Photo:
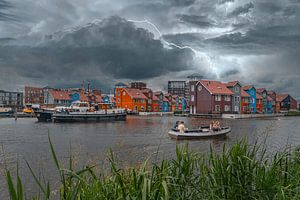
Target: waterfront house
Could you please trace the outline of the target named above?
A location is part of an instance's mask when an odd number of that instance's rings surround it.
[[[13,109],[14,110],[20,109],[23,108],[23,93],[21,92],[15,92],[0,90],[0,107],[8,107]]]
[[[172,112],[179,111],[180,97],[177,95],[172,95],[172,110],[171,108]]]
[[[143,93],[147,98],[147,107],[146,111],[148,112],[152,112],[153,111],[152,109],[153,105],[152,107],[153,97],[153,91],[151,89],[147,88],[141,90]]]
[[[163,112],[163,105],[164,99],[164,95],[162,91],[156,91],[155,93],[154,91],[154,96],[156,96],[157,97],[156,102],[157,100],[158,98],[158,108],[157,112]]]
[[[114,96],[109,94],[105,94],[101,95],[102,98],[98,104],[98,108],[101,109],[105,109],[105,110],[114,108],[115,106]]]
[[[268,111],[267,104],[268,106],[268,99],[267,101],[268,94],[267,90],[264,88],[259,88],[255,91],[263,97],[262,101],[263,113],[267,113]]]
[[[242,89],[247,92],[250,96],[250,100],[249,105],[250,113],[255,114],[256,112],[256,88],[252,85],[245,85],[247,86],[243,86]]]
[[[25,86],[25,92],[24,99],[25,105],[36,104],[43,105],[44,103],[44,99],[43,88],[33,87],[29,86]]]
[[[281,94],[277,95],[280,97],[280,111],[282,112],[286,112],[292,110],[297,110],[297,102],[291,95],[287,94]]]
[[[250,106],[249,106],[251,98],[249,94],[246,91],[242,90],[241,91],[241,113],[244,114],[249,114],[250,112]]]
[[[276,113],[280,113],[280,97],[277,93],[276,98]]]
[[[62,90],[58,90],[52,89],[53,90],[49,90],[49,94],[48,105],[61,106],[70,106],[71,102],[72,102],[71,93],[72,92]]]
[[[242,89],[241,89],[242,87],[239,81],[233,81],[226,83],[227,88],[231,90],[233,92],[232,109],[233,113],[240,114],[241,112],[241,93]]]
[[[117,108],[128,109],[134,112],[142,112],[146,111],[147,104],[147,100],[148,98],[144,95],[142,91],[138,89],[128,88],[116,88],[116,106]]]
[[[118,87],[118,89],[123,88],[127,88],[128,86],[128,85],[122,82],[119,82],[115,84],[114,87],[114,94],[116,97],[116,91]]]
[[[271,97],[273,101],[272,102],[272,112],[275,113],[276,113],[276,103],[277,95],[275,91],[268,91],[267,93],[269,97]]]
[[[263,106],[262,102],[263,98],[260,94],[257,93],[256,96],[256,113],[260,114],[263,113]]]
[[[169,102],[168,98],[164,96],[163,101],[163,112],[169,112]]]
[[[232,111],[231,106],[232,108],[232,97],[234,93],[229,89],[227,88],[226,84],[222,83],[218,81],[202,80],[198,81],[190,81],[190,99],[189,103],[190,109],[190,114],[212,114],[231,113]]]
[[[152,102],[152,112],[160,112],[159,108],[160,106],[159,107],[160,102],[159,98],[155,95],[153,95]]]
[[[274,101],[275,102],[270,96],[267,96],[267,114],[271,114],[274,113],[273,108],[273,103],[275,105]]]

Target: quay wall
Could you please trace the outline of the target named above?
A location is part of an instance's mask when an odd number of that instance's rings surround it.
[[[263,118],[276,117],[280,117],[285,116],[285,115],[281,113],[279,114],[222,114],[222,118],[229,119],[238,119],[255,118]]]

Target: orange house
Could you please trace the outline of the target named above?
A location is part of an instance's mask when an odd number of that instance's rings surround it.
[[[148,98],[143,94],[141,90],[137,89],[129,88],[116,88],[116,106],[117,108],[128,109],[135,112],[142,112],[146,111],[147,105],[147,100]]]
[[[276,113],[280,113],[280,104],[281,100],[279,95],[277,96],[276,97]]]
[[[249,105],[251,98],[249,94],[243,90],[241,90],[241,95],[242,99],[241,104],[242,112],[240,113],[244,114],[248,114],[250,113],[250,109]]]
[[[257,92],[256,97],[256,101],[257,99],[256,104],[256,109],[257,113],[263,113],[263,105],[262,100],[263,102],[263,97],[259,94]]]
[[[160,111],[159,106],[159,102],[160,102],[159,98],[155,95],[153,95],[152,102],[152,111],[155,112],[159,112]]]

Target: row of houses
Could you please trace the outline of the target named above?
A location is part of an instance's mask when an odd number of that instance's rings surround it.
[[[89,90],[91,89],[86,90],[83,88],[77,88],[59,89],[48,87],[41,88],[25,86],[25,105],[39,104],[40,105],[49,107],[62,106],[69,106],[73,102],[80,101],[89,102],[93,105],[99,107],[99,109],[109,109],[115,107],[115,99],[113,95],[101,94],[101,90]]]
[[[224,82],[208,80],[199,80],[195,81],[189,81],[189,102],[190,114],[210,114],[225,113],[248,114],[253,114],[257,113],[262,114],[267,114],[283,112],[297,109],[297,101],[293,97],[288,94],[278,94],[274,91],[269,91],[264,88],[257,88],[252,85],[247,85],[243,86],[239,81]]]
[[[172,95],[168,93],[164,93],[160,91],[153,92],[151,89],[147,88],[142,89],[125,87],[123,88],[116,88],[116,107],[130,110],[134,112],[171,112],[182,111],[186,110],[187,105],[184,98],[177,95]]]

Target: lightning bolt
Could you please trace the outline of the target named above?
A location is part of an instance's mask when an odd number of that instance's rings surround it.
[[[218,71],[214,65],[210,57],[207,55],[199,51],[198,51],[190,46],[182,46],[175,44],[176,43],[166,41],[163,37],[163,35],[156,25],[148,20],[146,19],[142,20],[127,20],[127,21],[135,23],[144,23],[149,25],[154,28],[154,30],[158,33],[159,37],[159,38],[166,46],[179,48],[180,49],[188,49],[192,51],[195,55],[196,60],[197,59],[200,59],[201,61],[205,60],[204,61],[208,62],[209,67],[217,76],[219,79],[219,75]]]

